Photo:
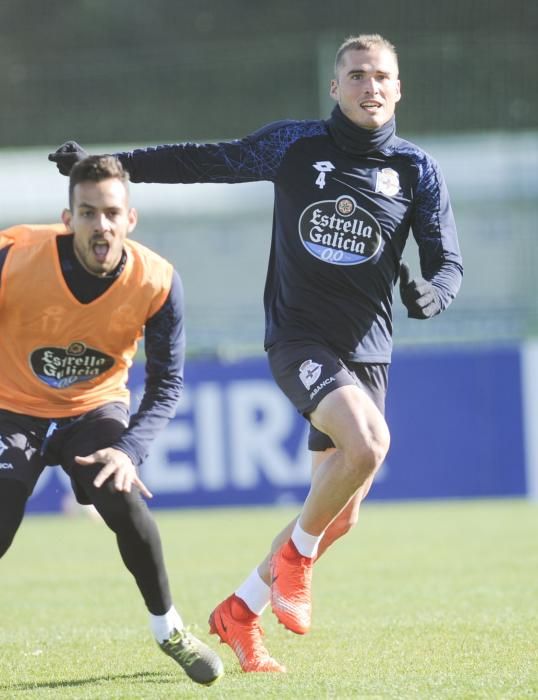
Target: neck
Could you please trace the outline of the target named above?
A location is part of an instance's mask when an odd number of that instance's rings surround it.
[[[389,145],[393,139],[395,134],[395,120],[394,116],[382,126],[375,129],[368,129],[358,126],[347,117],[343,113],[337,104],[332,112],[331,116],[327,122],[330,134],[341,149],[354,155],[364,155],[379,152]]]

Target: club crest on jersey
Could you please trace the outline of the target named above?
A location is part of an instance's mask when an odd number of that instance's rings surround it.
[[[377,173],[375,191],[391,197],[396,195],[400,189],[399,176],[397,172],[390,168],[383,168]]]
[[[66,388],[76,383],[93,379],[104,373],[114,365],[113,358],[79,341],[74,341],[67,348],[57,347],[41,347],[34,350],[30,356],[30,365],[36,377],[49,386],[56,389]]]
[[[348,195],[343,195],[334,200],[325,200],[315,202],[302,211],[299,221],[299,235],[304,246],[309,253],[320,260],[337,265],[356,265],[366,262],[376,255],[381,245],[381,228],[377,220],[367,211],[359,207],[354,199]]]
[[[316,382],[319,377],[321,373],[322,365],[310,359],[305,361],[300,365],[299,372],[299,378],[307,390]]]

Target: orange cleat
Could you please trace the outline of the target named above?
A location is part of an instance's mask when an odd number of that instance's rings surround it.
[[[214,609],[209,618],[210,634],[215,634],[219,636],[222,643],[229,645],[236,655],[244,672],[286,672],[286,668],[271,657],[264,645],[262,639],[264,633],[258,621],[259,616],[251,612],[244,602],[234,594],[223,601]]]
[[[281,623],[289,630],[297,634],[305,634],[310,630],[312,609],[311,600],[311,589],[313,558],[305,557],[299,553],[291,539],[276,551],[271,560],[271,604],[273,612]]]

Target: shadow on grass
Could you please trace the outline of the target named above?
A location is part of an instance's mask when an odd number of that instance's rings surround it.
[[[172,676],[156,672],[140,672],[131,674],[106,675],[74,680],[60,680],[53,682],[26,682],[10,684],[0,684],[0,691],[5,690],[28,690],[44,688],[51,688],[76,687],[88,685],[103,681],[114,681],[142,679],[154,683],[170,683]]]

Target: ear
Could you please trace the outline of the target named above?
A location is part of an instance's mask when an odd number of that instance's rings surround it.
[[[138,214],[136,209],[132,208],[130,208],[128,212],[128,233],[131,233],[133,231],[137,224],[138,218]]]
[[[338,83],[336,79],[332,79],[331,81],[329,95],[330,93],[330,97],[335,101],[338,102]]]
[[[72,216],[72,212],[68,209],[67,208],[62,211],[62,216],[61,214],[62,221],[67,229],[72,232],[71,226]]]
[[[397,80],[397,95],[395,101],[398,102],[399,102],[402,96],[401,89],[401,85],[400,80]]]

